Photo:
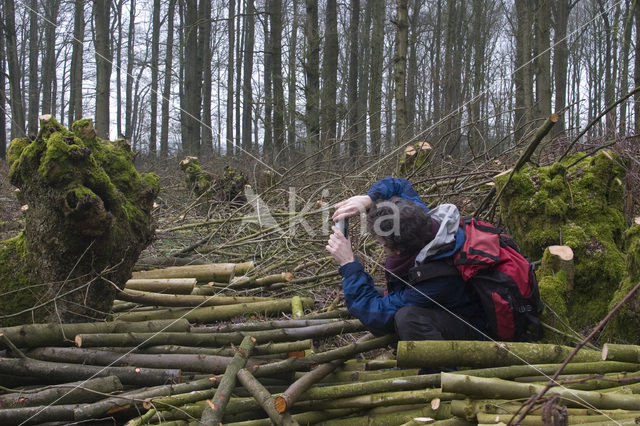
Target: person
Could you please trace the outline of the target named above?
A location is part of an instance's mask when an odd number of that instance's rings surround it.
[[[365,195],[358,195],[336,204],[333,220],[338,221],[367,211],[367,229],[382,246],[386,255],[385,268],[387,291],[381,294],[374,285],[373,279],[354,256],[350,241],[334,226],[326,248],[339,265],[346,306],[374,335],[381,335],[395,332],[400,340],[482,340],[486,324],[484,313],[475,292],[466,285],[452,263],[452,256],[462,247],[465,238],[463,230],[459,227],[460,217],[457,207],[451,204],[443,204],[431,210],[424,204],[415,190],[406,179],[387,177],[375,183]],[[416,265],[431,268],[439,268],[455,272],[420,280],[415,278]],[[408,284],[412,272],[414,285]]]

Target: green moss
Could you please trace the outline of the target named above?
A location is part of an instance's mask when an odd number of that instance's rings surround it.
[[[5,283],[1,286],[2,290],[2,296],[0,300],[0,325],[5,326],[17,325],[31,322],[32,318],[29,312],[13,316],[4,316],[5,314],[22,312],[34,306],[38,299],[37,294],[41,293],[42,289],[32,286],[27,266],[29,263],[25,235],[22,233],[17,236],[8,240],[0,241],[0,284]]]
[[[625,256],[622,250],[622,234],[626,226],[622,211],[623,201],[621,184],[624,178],[625,170],[617,155],[607,152],[601,152],[591,158],[579,153],[551,166],[535,168],[527,166],[513,176],[512,180],[503,192],[500,202],[502,220],[527,256],[533,259],[539,259],[548,245],[567,245],[573,249],[575,257],[575,288],[567,302],[567,314],[575,328],[582,328],[595,324],[606,315],[611,296],[621,281]],[[502,188],[505,184],[507,176],[496,178],[497,189]]]

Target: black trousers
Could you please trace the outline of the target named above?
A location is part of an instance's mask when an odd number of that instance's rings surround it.
[[[485,340],[486,338],[474,328],[474,323],[462,317],[456,316],[439,308],[426,308],[414,306],[406,306],[397,311],[394,317],[395,328],[399,340]]]

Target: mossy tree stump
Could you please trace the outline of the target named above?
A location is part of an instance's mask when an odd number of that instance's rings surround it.
[[[225,166],[221,176],[215,176],[202,168],[197,157],[187,156],[180,163],[180,168],[184,172],[186,184],[191,192],[197,197],[205,195],[218,198],[219,200],[245,202],[246,200],[243,193],[247,180],[243,174],[235,170],[229,166]]]
[[[7,325],[36,321],[77,322],[104,318],[110,309],[117,290],[123,288],[141,251],[150,243],[154,233],[151,210],[159,189],[158,177],[152,174],[140,174],[135,170],[129,145],[123,140],[112,142],[98,139],[90,120],[79,120],[72,125],[72,131],[67,130],[48,114],[40,118],[40,131],[35,139],[16,139],[11,142],[8,152],[10,182],[19,189],[18,198],[25,207],[25,228],[18,236],[0,243],[0,294],[0,324]]]
[[[500,202],[502,219],[526,255],[533,259],[540,259],[546,247],[554,245],[565,245],[571,247],[575,256],[575,284],[567,302],[567,314],[573,326],[579,328],[595,324],[607,314],[612,294],[618,289],[624,270],[625,256],[622,244],[622,236],[627,226],[623,213],[623,201],[625,166],[620,158],[612,152],[602,151],[593,157],[586,157],[581,152],[547,167],[523,167],[512,179],[503,192]],[[503,176],[496,179],[498,190],[504,185],[507,177]]]

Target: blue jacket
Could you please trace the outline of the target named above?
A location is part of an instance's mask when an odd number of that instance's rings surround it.
[[[356,261],[341,266],[339,271],[343,279],[342,284],[347,308],[355,316],[374,334],[380,335],[394,332],[394,315],[401,308],[405,306],[418,306],[432,308],[443,306],[453,312],[466,318],[470,318],[478,313],[479,307],[477,300],[472,300],[466,289],[465,282],[460,278],[451,277],[435,278],[416,284],[413,288],[405,285],[395,286],[389,294],[382,296],[375,289],[373,279],[364,269],[360,262]],[[367,193],[374,201],[388,199],[395,195],[413,201],[429,211],[409,182],[404,179],[387,177],[375,183]],[[440,253],[428,259],[442,258],[453,255],[464,243],[464,232],[459,228],[455,238],[455,248],[444,253]]]

